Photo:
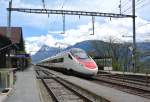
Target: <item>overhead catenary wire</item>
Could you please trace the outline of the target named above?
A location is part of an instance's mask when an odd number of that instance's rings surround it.
[[[64,1],[61,6],[61,9],[63,9],[65,4],[66,4],[67,0],[64,0]]]
[[[132,10],[132,5],[128,5],[130,6],[121,13],[125,13],[129,11],[130,10]]]
[[[149,3],[148,0],[137,0],[136,5],[136,10],[141,9],[139,8],[145,7],[149,5],[150,5],[150,1]],[[131,6],[129,7],[122,12],[124,13],[131,13],[132,11],[132,7]]]
[[[150,21],[149,23],[143,24],[136,27],[141,27],[145,26],[150,25]]]
[[[138,2],[136,2],[136,7],[142,4],[142,3],[146,1],[147,0],[138,0]]]
[[[61,1],[64,1],[60,4],[60,9],[63,9],[64,8],[64,6],[66,4],[67,0],[61,0]],[[62,14],[63,24],[64,27],[63,27],[63,33],[65,32],[65,15],[64,14]],[[120,0],[120,5],[121,5],[121,3],[125,5],[128,4],[128,3],[130,0]],[[42,0],[42,3],[43,3],[43,8],[47,8],[45,7],[46,5],[45,5],[45,0]],[[121,9],[122,9],[122,7],[120,7],[120,13],[121,13]],[[79,19],[80,19],[80,15],[79,15]],[[58,3],[60,0],[58,0]],[[141,0],[138,1],[141,1]],[[92,22],[93,22],[93,19]],[[122,1],[122,2],[121,2]],[[95,20],[94,20],[95,21]]]
[[[122,3],[123,5],[129,2],[131,0],[122,0]]]
[[[126,2],[121,1],[123,2],[121,2],[122,4],[121,3],[122,7],[123,8],[127,7],[130,2],[129,0],[125,0]]]
[[[123,5],[124,9],[123,7],[123,12],[121,13],[127,13],[132,11],[132,1],[130,0],[128,0],[128,2],[124,7]]]
[[[147,6],[150,5],[150,1],[145,2],[143,5],[141,5],[135,9],[139,9]]]
[[[42,0],[43,7],[45,10],[45,0]]]

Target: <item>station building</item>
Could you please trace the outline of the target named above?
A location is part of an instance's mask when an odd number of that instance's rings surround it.
[[[0,91],[6,88],[12,87],[14,79],[14,71],[19,69],[22,70],[26,68],[29,64],[30,59],[30,55],[28,54],[26,54],[24,44],[22,29],[21,27],[9,27],[11,28],[5,27],[0,27]]]

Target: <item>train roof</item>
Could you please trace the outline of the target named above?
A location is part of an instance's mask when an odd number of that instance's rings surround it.
[[[77,48],[73,48],[69,49],[69,51],[85,51],[83,49]]]
[[[67,53],[73,51],[85,51],[83,49],[77,48],[71,48],[71,49],[61,52],[55,55],[42,60],[37,63],[39,63],[43,62],[48,61],[48,60],[56,57]]]

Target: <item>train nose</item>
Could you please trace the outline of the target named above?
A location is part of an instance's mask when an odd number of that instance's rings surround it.
[[[83,65],[85,67],[89,69],[93,69],[97,68],[97,66],[95,62],[91,60],[79,60],[79,63]]]
[[[88,62],[87,62],[83,64],[84,66],[90,69],[95,69],[97,67],[95,63],[92,61]]]
[[[84,73],[86,74],[91,75],[94,76],[92,75],[97,75],[98,69],[97,65],[93,60],[89,59],[84,60],[82,59],[78,59],[78,60],[80,64],[80,65],[84,66],[81,68],[84,68]]]
[[[87,74],[94,76],[92,75],[96,76],[98,71],[98,68],[97,67],[93,69],[86,68],[86,73],[89,73]]]

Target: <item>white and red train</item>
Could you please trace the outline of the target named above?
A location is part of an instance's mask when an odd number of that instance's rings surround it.
[[[44,66],[49,68],[53,68],[61,70],[62,68],[62,70],[71,71],[77,72],[77,73],[82,75],[93,76],[97,74],[98,70],[97,64],[95,62],[90,56],[88,56],[84,50],[77,48],[73,48],[69,50],[58,54],[52,57],[50,57],[46,59],[43,60],[36,65]]]

